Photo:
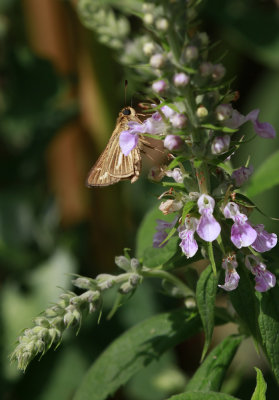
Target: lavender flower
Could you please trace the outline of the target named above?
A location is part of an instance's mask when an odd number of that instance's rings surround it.
[[[164,80],[161,80],[157,81],[152,84],[152,88],[154,92],[160,94],[164,93],[164,92],[167,88],[168,85],[167,84]]]
[[[153,247],[155,248],[159,248],[163,247],[167,244],[167,240],[165,243],[161,244],[166,238],[168,234],[167,235],[166,229],[170,229],[174,227],[178,219],[178,217],[175,217],[173,221],[169,223],[169,222],[159,219],[156,220],[157,225],[155,229],[156,229],[157,232],[154,234],[153,239]]]
[[[170,119],[170,121],[173,127],[176,128],[181,129],[185,127],[187,123],[187,118],[184,114],[180,113],[175,113]]]
[[[164,140],[164,147],[169,150],[171,151],[175,150],[179,150],[183,145],[184,142],[183,141],[181,137],[177,135],[167,135]]]
[[[215,155],[224,153],[227,151],[228,151],[230,144],[230,137],[229,135],[226,135],[222,136],[218,136],[214,138],[211,146],[211,150],[212,154],[216,154]]]
[[[270,123],[266,122],[259,122],[258,117],[259,113],[259,109],[255,109],[245,116],[241,114],[236,110],[234,110],[233,109],[231,118],[226,120],[225,123],[226,126],[233,129],[237,129],[238,128],[245,123],[250,120],[252,122],[255,133],[257,133],[260,137],[265,138],[273,138],[277,135],[273,127]]]
[[[235,185],[238,187],[242,186],[249,178],[252,174],[254,170],[255,169],[251,166],[247,167],[241,167],[233,172],[231,176],[235,181]]]
[[[213,212],[215,204],[215,200],[208,195],[203,194],[199,197],[198,202],[199,212],[201,215],[197,228],[197,232],[200,237],[204,240],[208,242],[212,242],[219,236],[221,229],[220,225],[213,216]]]
[[[169,177],[172,177],[175,181],[175,182],[179,183],[183,183],[184,178],[181,170],[179,169],[181,168],[174,168],[173,170],[169,170],[165,172],[165,175]]]
[[[266,265],[257,257],[253,255],[247,255],[245,258],[245,264],[247,268],[251,271],[254,276],[255,274],[255,283],[256,281],[255,289],[260,292],[264,292],[275,286],[276,280],[275,276],[269,271],[266,269]]]
[[[255,241],[257,237],[257,233],[255,229],[254,230],[248,221],[247,223],[248,217],[244,214],[240,213],[239,208],[237,204],[230,201],[226,206],[223,211],[225,218],[231,218],[234,222],[234,223],[231,229],[231,240],[237,248],[247,247],[251,245]]]
[[[198,224],[198,220],[196,218],[192,217],[186,217],[184,225],[179,227],[178,230],[180,239],[182,239],[180,246],[183,252],[186,256],[188,258],[193,257],[196,253],[198,249],[198,245],[195,239],[194,238],[194,234],[196,230]]]
[[[257,237],[256,239],[251,246],[258,252],[265,252],[270,250],[277,245],[277,235],[274,233],[268,233],[268,232],[264,230],[264,226],[263,224],[259,224],[254,226],[254,230],[255,229],[257,233]]]
[[[182,72],[174,75],[173,80],[175,86],[178,87],[184,87],[189,83],[190,79],[190,77],[184,73]]]
[[[225,270],[225,281],[224,285],[217,285],[221,288],[227,291],[231,291],[237,288],[238,284],[240,278],[238,272],[237,274],[236,269],[238,265],[235,254],[233,253],[234,254],[229,254],[224,260],[223,258],[222,266]]]

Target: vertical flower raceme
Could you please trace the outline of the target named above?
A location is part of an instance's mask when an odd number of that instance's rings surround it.
[[[238,284],[240,278],[238,273],[236,271],[238,264],[236,260],[236,257],[234,253],[232,253],[227,256],[227,257],[223,259],[222,264],[222,268],[226,269],[225,270],[225,283],[222,285],[219,284],[218,286],[223,289],[227,291],[231,291],[237,288]]]
[[[246,267],[250,270],[255,277],[255,283],[256,281],[255,289],[260,292],[264,292],[275,286],[276,280],[275,276],[269,271],[266,269],[266,265],[257,257],[254,255],[247,255],[245,259],[245,263]]]

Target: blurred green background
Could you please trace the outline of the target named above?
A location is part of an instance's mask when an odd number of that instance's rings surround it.
[[[76,1],[48,0],[0,0],[0,285],[0,398],[7,400],[70,400],[86,370],[105,346],[128,327],[157,312],[171,308],[175,304],[160,295],[160,287],[146,282],[110,322],[104,318],[112,304],[113,294],[107,296],[104,306],[104,315],[99,325],[94,316],[85,321],[78,336],[73,332],[66,335],[63,343],[55,352],[51,350],[39,361],[35,359],[24,375],[9,363],[8,357],[21,330],[30,325],[32,319],[52,302],[56,301],[62,289],[71,288],[71,273],[93,276],[101,272],[114,272],[114,256],[121,254],[124,247],[135,248],[136,231],[144,215],[156,201],[157,188],[149,184],[146,179],[150,162],[146,161],[144,171],[136,185],[125,182],[106,188],[86,189],[85,182],[88,171],[104,147],[112,131],[119,111],[124,105],[124,81],[129,75],[128,99],[134,95],[133,90],[140,89],[131,80],[132,74],[118,65],[114,52],[98,43],[93,33],[81,25],[76,12]],[[243,114],[260,107],[260,120],[272,123],[279,133],[279,1],[245,0],[209,0],[203,2],[201,10],[201,28],[209,33],[212,42],[221,41],[212,51],[212,60],[224,62],[229,78],[236,76],[233,87],[241,92],[237,107]],[[168,354],[132,380],[127,387],[116,394],[115,399],[158,400],[177,390],[183,390],[187,377],[198,365],[202,347],[202,336],[198,336],[190,342],[181,345],[178,352]],[[277,389],[264,364],[256,354],[251,343],[247,342],[223,389],[243,399],[249,399],[256,383],[252,366],[258,365],[266,372],[269,399],[276,399]],[[235,167],[243,165],[251,154],[251,163],[256,169],[278,150],[278,137],[273,141],[259,139],[245,145],[233,160]],[[278,186],[253,195],[253,199],[262,211],[270,216],[278,217]],[[251,219],[265,223],[267,230],[279,233],[278,223],[255,212]],[[215,341],[232,331],[233,327],[216,331]],[[279,162],[273,162],[274,169],[279,173]],[[279,250],[275,248],[272,255],[278,259]],[[248,125],[242,131],[252,135]],[[274,262],[271,267],[279,269]]]

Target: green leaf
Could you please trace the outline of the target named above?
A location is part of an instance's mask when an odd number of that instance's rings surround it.
[[[241,320],[242,326],[246,328],[251,335],[259,342],[258,318],[259,310],[259,303],[256,297],[255,292],[254,286],[251,281],[247,268],[243,265],[239,265],[238,272],[240,276],[238,287],[233,291],[229,292],[230,299],[234,308],[238,314]]]
[[[252,176],[250,180],[250,183],[246,190],[246,194],[251,197],[263,192],[279,184],[279,176],[278,172],[279,164],[279,151],[274,152],[269,158],[267,158],[265,162],[261,164]]]
[[[206,392],[211,391],[219,391],[225,375],[228,368],[240,344],[243,339],[243,336],[230,336],[226,338],[212,350],[205,360],[195,373],[191,379],[188,383],[186,389],[187,392],[192,391],[202,391]]]
[[[211,265],[208,265],[206,269],[201,274],[197,284],[196,295],[197,304],[198,308],[201,318],[205,334],[205,342],[202,355],[202,359],[203,359],[209,347],[214,327],[214,314],[216,293],[217,289],[218,277],[214,275]]]
[[[189,392],[177,395],[172,396],[167,400],[239,400],[238,398],[222,393],[210,392],[196,391],[194,392]]]
[[[276,286],[265,293],[257,293],[256,295],[259,300],[260,311],[259,314],[258,321],[260,333],[264,350],[273,372],[278,383],[279,383],[279,344],[278,340],[279,324],[279,287]]]
[[[267,386],[262,373],[259,369],[255,367],[255,369],[257,373],[257,384],[254,392],[252,396],[251,400],[266,400],[266,395],[265,397]]]
[[[74,400],[102,400],[113,394],[120,386],[124,384],[135,374],[153,361],[158,359],[164,352],[193,335],[200,330],[200,320],[197,314],[190,314],[183,310],[161,314],[144,321],[129,330],[113,342],[101,355],[89,370],[77,391]]]

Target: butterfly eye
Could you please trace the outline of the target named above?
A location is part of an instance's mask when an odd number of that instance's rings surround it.
[[[130,109],[125,109],[124,111],[123,109],[123,114],[126,115],[130,115],[131,113]]]

